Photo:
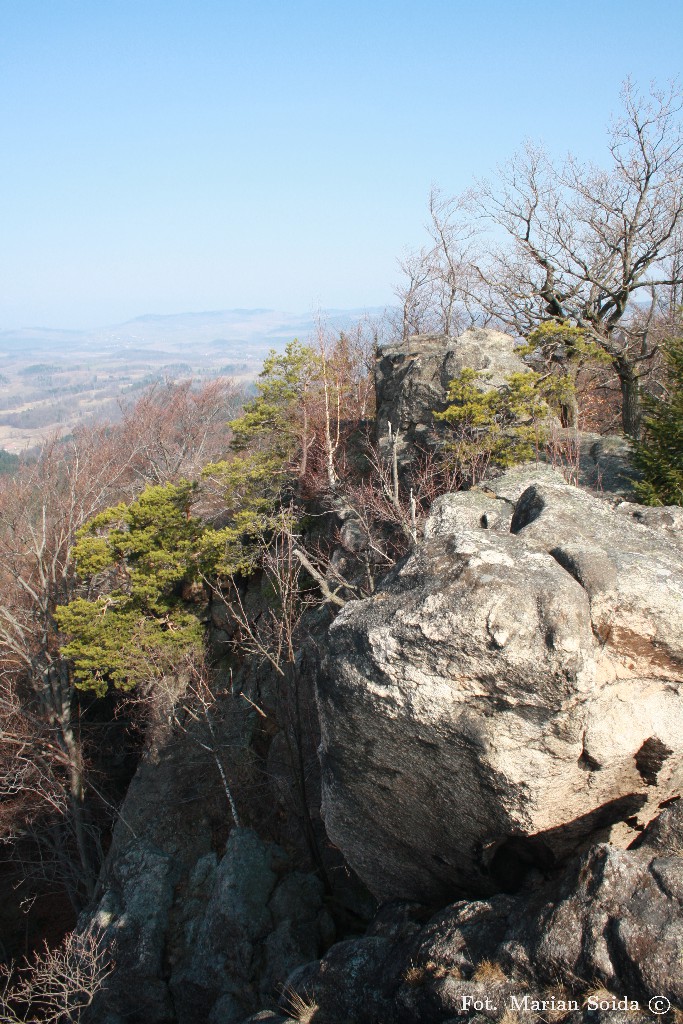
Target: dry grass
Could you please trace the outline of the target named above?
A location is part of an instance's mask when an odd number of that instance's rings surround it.
[[[498,1021],[498,1024],[520,1024],[520,1018],[518,1013],[507,1007]]]
[[[498,984],[505,983],[508,979],[499,964],[487,959],[480,962],[477,966],[472,976],[471,980],[475,982],[490,984]]]
[[[584,993],[583,1005],[584,1009],[588,1005],[589,1001],[597,1002],[606,1001],[611,1001],[615,998],[614,994],[605,988],[604,985],[596,984]]]
[[[407,984],[413,987],[417,987],[424,984],[429,980],[440,979],[447,977],[459,979],[462,977],[461,971],[455,966],[448,967],[444,965],[430,961],[421,966],[412,965],[404,972],[403,979]]]
[[[299,1024],[309,1024],[314,1020],[319,1009],[319,1006],[315,999],[307,993],[302,995],[293,990],[287,990],[283,993],[287,1003],[285,1008],[285,1012],[289,1018]]]
[[[543,998],[548,1001],[563,1002],[567,1003],[574,998],[564,986],[543,993]],[[568,1016],[571,1011],[557,1008],[545,1010],[543,1019],[550,1024],[557,1024]]]
[[[417,987],[422,984],[423,984],[426,979],[426,974],[425,969],[413,965],[404,972],[403,979],[405,983],[412,987]]]

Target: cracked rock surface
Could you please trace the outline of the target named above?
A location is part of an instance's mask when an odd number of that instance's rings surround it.
[[[647,1005],[683,1008],[683,920],[680,913],[683,896],[683,801],[666,808],[637,841],[637,848],[622,850],[608,844],[597,845],[569,864],[558,876],[545,883],[534,882],[516,895],[497,894],[485,900],[455,902],[432,914],[416,902],[393,901],[383,906],[364,937],[334,945],[320,961],[298,968],[288,979],[289,990],[303,995],[315,1010],[315,1023],[394,1024],[497,1024],[512,1014],[525,1024],[629,1022],[636,1024],[654,1020]]]
[[[421,544],[389,575],[374,597],[347,605],[330,628],[329,652],[318,682],[324,810],[327,832],[380,901],[397,897],[430,902],[516,890],[530,870],[545,872],[582,847],[602,841],[626,848],[663,802],[680,794],[683,778],[683,556],[673,511],[619,507],[566,484],[559,473],[543,465],[516,468],[477,491],[446,496],[436,501]]]

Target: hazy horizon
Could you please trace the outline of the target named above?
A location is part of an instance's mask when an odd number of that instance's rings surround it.
[[[338,315],[363,317],[381,314],[392,306],[390,304],[377,306],[337,307],[321,309],[311,309],[304,311],[292,309],[281,309],[265,306],[240,306],[212,309],[183,309],[176,312],[144,311],[120,321],[103,323],[90,323],[79,326],[67,323],[48,325],[39,322],[8,325],[0,324],[0,339],[6,335],[28,331],[80,334],[86,334],[126,327],[137,322],[168,320],[179,320],[183,318],[219,317],[228,314],[274,314],[279,317],[308,318],[313,322],[318,316],[324,321],[326,317]]]

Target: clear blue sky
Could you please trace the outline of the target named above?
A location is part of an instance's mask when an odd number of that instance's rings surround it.
[[[318,307],[355,307],[390,303],[401,250],[419,244],[430,184],[455,193],[508,157],[526,136],[544,140],[551,150],[600,158],[606,120],[618,104],[619,83],[629,73],[641,84],[678,75],[683,49],[683,4],[680,0],[543,2],[519,0],[365,0],[0,0],[0,329],[28,325],[96,327],[146,313],[261,306],[301,312]]]

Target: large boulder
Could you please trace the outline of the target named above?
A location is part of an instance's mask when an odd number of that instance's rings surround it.
[[[328,833],[379,900],[395,897],[437,902],[456,896],[515,890],[532,867],[545,872],[584,845],[604,841],[625,847],[664,801],[679,795],[683,784],[683,551],[672,542],[666,520],[638,518],[568,484],[548,466],[513,469],[485,490],[448,496],[437,502],[423,541],[387,578],[374,597],[347,605],[331,626],[328,655],[317,686],[322,731],[323,807]]]

